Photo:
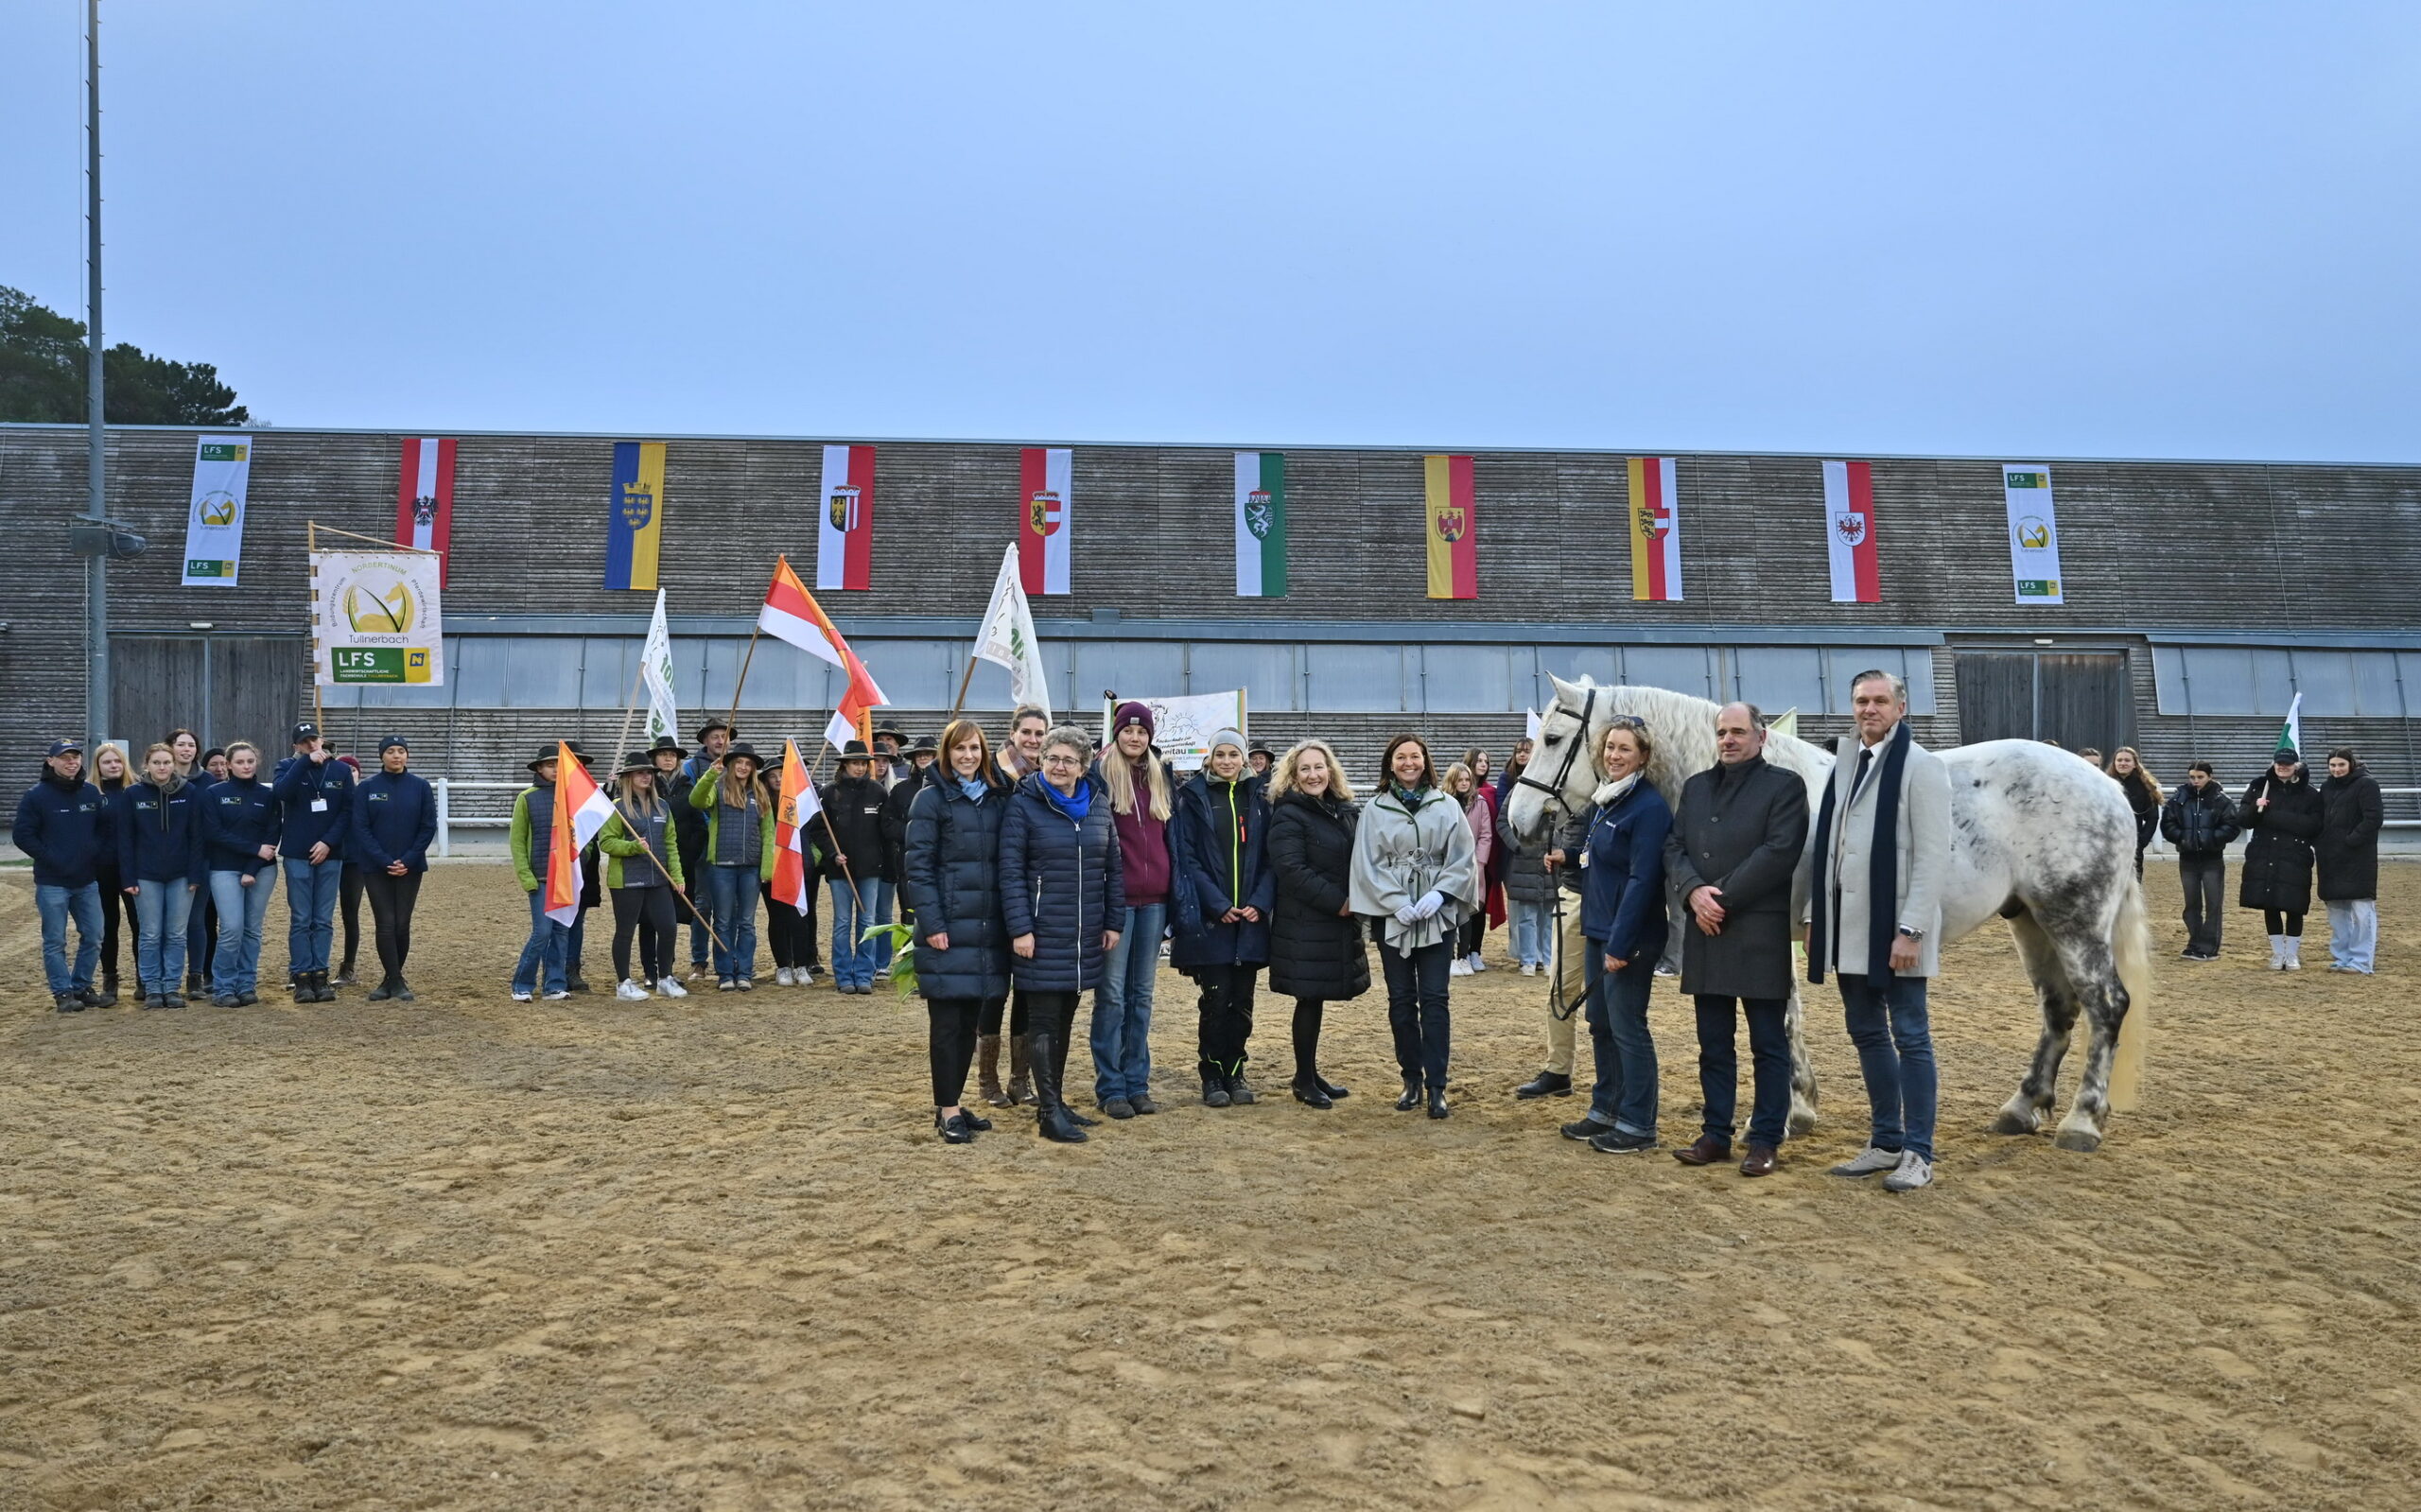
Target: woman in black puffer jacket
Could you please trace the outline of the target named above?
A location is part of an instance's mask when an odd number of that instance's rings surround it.
[[[1029,1058],[1039,1104],[1037,1133],[1058,1143],[1086,1140],[1082,1126],[1098,1122],[1070,1111],[1061,1093],[1064,1069],[1078,998],[1100,981],[1104,956],[1118,938],[1116,926],[1124,916],[1122,859],[1113,811],[1105,784],[1089,771],[1092,742],[1083,730],[1063,724],[1044,737],[1041,772],[1019,781],[1002,822],[999,867],[1003,920],[1010,938],[1012,980],[1027,998]]]
[[[2239,899],[2240,907],[2262,910],[2273,950],[2272,970],[2300,971],[2300,945],[2305,916],[2310,906],[2315,841],[2323,828],[2324,803],[2294,749],[2283,746],[2276,751],[2273,769],[2249,785],[2238,807],[2238,818],[2250,838],[2244,856]]]
[[[937,1130],[946,1143],[964,1144],[990,1126],[989,1121],[966,1111],[961,1103],[982,1014],[1004,998],[1009,988],[1007,937],[1001,909],[1000,840],[1010,793],[1008,779],[991,760],[987,741],[976,721],[963,719],[951,721],[942,738],[943,760],[917,777],[900,849],[902,893],[917,931],[914,954],[918,991],[927,1002],[930,1022],[929,1050]]]
[[[1311,739],[1287,751],[1272,771],[1268,853],[1276,888],[1270,940],[1270,987],[1273,992],[1295,997],[1293,1041],[1296,1063],[1292,1090],[1297,1100],[1315,1108],[1328,1108],[1349,1089],[1324,1081],[1315,1064],[1325,1004],[1362,996],[1371,985],[1364,931],[1350,909],[1350,874],[1358,809],[1343,770],[1326,742]]]

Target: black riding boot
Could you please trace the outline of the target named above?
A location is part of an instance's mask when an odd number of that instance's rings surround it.
[[[1036,1029],[1028,1034],[1029,1063],[1038,1104],[1036,1131],[1041,1138],[1056,1142],[1085,1142],[1089,1137],[1070,1117],[1061,1095],[1059,1063],[1053,1053],[1052,1030]]]

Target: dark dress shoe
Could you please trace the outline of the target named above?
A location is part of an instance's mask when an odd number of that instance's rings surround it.
[[[1309,1106],[1319,1109],[1330,1109],[1334,1104],[1316,1078],[1309,1082],[1298,1080],[1291,1084],[1291,1091],[1296,1100]]]
[[[1423,1092],[1420,1084],[1413,1081],[1405,1081],[1402,1094],[1394,1105],[1397,1111],[1409,1111],[1419,1108],[1422,1104]]]
[[[1569,1096],[1572,1090],[1572,1077],[1568,1074],[1542,1070],[1536,1078],[1515,1088],[1517,1099],[1532,1100],[1548,1096]]]
[[[968,1128],[977,1133],[990,1132],[993,1127],[992,1121],[975,1114],[969,1109],[963,1108],[957,1117],[963,1120]]]
[[[383,1001],[389,999],[394,996],[392,982],[383,981],[380,985],[367,994],[365,1001]]]
[[[935,1116],[934,1128],[946,1144],[962,1145],[973,1142],[974,1131],[966,1124],[963,1115],[945,1118],[937,1112]]]
[[[1709,1135],[1703,1135],[1688,1147],[1672,1151],[1675,1160],[1690,1166],[1705,1166],[1728,1160],[1731,1154],[1730,1142]]]
[[[1750,1141],[1746,1148],[1746,1154],[1739,1166],[1741,1175],[1752,1177],[1769,1175],[1777,1169],[1778,1152],[1774,1146],[1757,1141]]]
[[[1332,1100],[1342,1100],[1350,1096],[1350,1090],[1345,1086],[1328,1082],[1323,1078],[1315,1076],[1315,1080],[1318,1083],[1319,1088]]]
[[[1131,1119],[1136,1116],[1136,1110],[1130,1101],[1124,1098],[1112,1098],[1102,1104],[1102,1111],[1110,1119],[1123,1121]]]
[[[1231,1101],[1223,1079],[1215,1076],[1206,1076],[1203,1081],[1202,1099],[1205,1105],[1215,1108],[1223,1108],[1228,1106]]]
[[[1443,1088],[1433,1088],[1427,1094],[1427,1117],[1433,1120],[1442,1120],[1448,1118],[1450,1113]]]
[[[392,996],[394,999],[408,1002],[416,1000],[415,995],[407,982],[399,978],[396,982]]]
[[[1616,1132],[1614,1125],[1598,1121],[1593,1115],[1578,1121],[1561,1125],[1559,1131],[1562,1137],[1568,1139],[1584,1142],[1602,1135]]]
[[[1156,1115],[1159,1110],[1158,1104],[1146,1093],[1138,1093],[1128,1100],[1136,1115]]]
[[[1064,1106],[1053,1106],[1042,1110],[1037,1119],[1037,1133],[1042,1138],[1054,1142],[1066,1143],[1088,1142],[1089,1136],[1069,1115]]]
[[[1069,1121],[1081,1127],[1099,1126],[1102,1121],[1077,1113],[1071,1108],[1066,1108],[1062,1110]]]

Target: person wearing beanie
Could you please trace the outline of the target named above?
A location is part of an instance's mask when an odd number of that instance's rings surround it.
[[[1269,958],[1269,914],[1276,894],[1266,852],[1269,808],[1261,784],[1247,770],[1245,737],[1234,730],[1220,730],[1211,737],[1205,768],[1177,791],[1169,828],[1175,935],[1171,964],[1195,981],[1199,989],[1197,1044],[1204,1104],[1214,1108],[1252,1104],[1257,1097],[1244,1076],[1257,976]]]
[[[342,827],[336,847],[340,858],[337,936],[342,942],[338,964],[330,981],[336,987],[354,986],[361,934],[360,916],[365,895],[365,880],[362,868],[349,848],[352,827],[350,818]],[[339,754],[334,759],[347,769],[357,789],[364,773],[359,756],[349,752]]]
[[[2270,969],[2299,972],[2301,938],[2311,897],[2315,850],[2325,821],[2325,804],[2293,746],[2282,745],[2275,750],[2272,769],[2250,783],[2238,806],[2238,820],[2250,838],[2244,854],[2238,905],[2262,911],[2272,950]]]
[[[1130,700],[1114,710],[1112,740],[1096,762],[1096,773],[1109,798],[1123,859],[1125,912],[1117,945],[1107,953],[1095,995],[1090,1033],[1097,1104],[1113,1120],[1158,1111],[1150,1092],[1151,1063],[1148,1040],[1160,944],[1167,928],[1171,868],[1167,830],[1176,802],[1167,765],[1151,750],[1157,728],[1149,706]],[[997,1049],[997,1037],[987,1041],[986,1062]]]
[[[216,899],[220,936],[212,967],[213,1002],[223,1008],[257,1003],[257,973],[265,916],[277,878],[276,863],[281,814],[272,786],[259,778],[260,752],[249,742],[237,741],[222,757],[230,775],[201,792],[209,890]]]
[[[427,866],[427,852],[437,837],[438,819],[434,787],[409,770],[409,748],[404,737],[390,734],[378,743],[378,769],[360,780],[355,791],[347,856],[359,874],[373,917],[374,946],[381,966],[381,984],[368,995],[369,1000],[415,1000],[405,976],[418,892]]]
[[[296,1002],[334,1001],[337,995],[328,982],[335,916],[341,883],[343,841],[350,819],[353,770],[333,757],[315,724],[305,721],[295,725],[290,736],[291,753],[277,768],[272,788],[282,809],[279,825],[280,845],[289,914],[288,968]]]
[[[97,788],[83,780],[83,752],[78,740],[61,739],[50,743],[43,773],[17,807],[11,839],[32,862],[46,984],[58,1012],[77,1012],[101,1003],[92,985],[104,929],[97,878],[104,839],[103,798]],[[77,935],[77,949],[72,964],[66,950],[66,932],[72,918]]]
[[[671,809],[658,786],[659,773],[653,753],[638,750],[623,757],[613,813],[598,834],[599,848],[605,858],[603,882],[611,896],[614,918],[612,957],[617,978],[616,997],[624,1000],[646,1000],[651,988],[667,999],[688,996],[674,977],[674,948],[677,939],[673,896],[684,881]],[[632,949],[635,935],[638,946],[639,971],[633,972]]]

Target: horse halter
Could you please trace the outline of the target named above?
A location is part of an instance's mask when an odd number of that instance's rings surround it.
[[[1568,816],[1575,812],[1563,797],[1563,790],[1575,763],[1587,741],[1594,702],[1600,689],[1594,686],[1588,688],[1583,709],[1579,713],[1580,731],[1563,754],[1561,763],[1552,783],[1541,781],[1530,775],[1527,768],[1516,780],[1516,786],[1532,788],[1544,792],[1555,808]]]

